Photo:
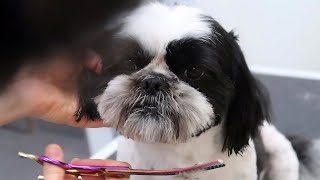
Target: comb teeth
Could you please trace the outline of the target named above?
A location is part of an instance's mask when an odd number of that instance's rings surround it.
[[[218,164],[209,166],[202,168],[190,170],[189,171],[179,172],[175,173],[175,175],[177,175],[190,174],[199,172],[203,171],[207,171],[223,167],[226,165],[222,163],[220,164]]]
[[[97,176],[100,176],[101,172],[102,171],[103,171],[103,175],[105,175],[105,170],[112,172],[112,175],[147,175],[172,175],[187,174],[195,172],[206,171],[224,167],[225,165],[222,160],[217,160],[206,163],[199,164],[192,166],[184,168],[179,168],[160,170],[151,170],[135,169],[131,169],[127,167],[117,166],[77,166],[68,164],[52,159],[48,158],[44,156],[38,156],[21,152],[17,153],[20,157],[30,159],[35,161],[42,165],[43,165],[43,162],[47,162],[61,167],[65,169],[68,169],[68,173],[70,170],[70,174],[74,174],[75,173],[79,175],[80,170],[84,170],[98,174]],[[71,172],[71,170],[74,171],[74,172]]]
[[[209,166],[205,168],[203,169],[205,170],[211,170],[223,167],[226,165],[224,164],[218,164],[216,165]]]
[[[216,169],[226,166],[225,165],[222,160],[218,160],[219,164],[216,164],[201,168],[197,169],[194,169],[182,172],[177,173],[177,174],[186,173],[193,173],[201,171],[204,171]]]

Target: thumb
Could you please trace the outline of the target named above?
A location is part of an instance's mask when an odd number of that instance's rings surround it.
[[[61,168],[57,166],[46,163],[44,163],[43,171],[45,180],[63,180],[64,178],[65,173],[64,169]],[[63,161],[64,159],[64,155],[62,149],[59,145],[53,144],[49,144],[51,145],[48,145],[45,151],[45,156],[52,158],[56,160]]]

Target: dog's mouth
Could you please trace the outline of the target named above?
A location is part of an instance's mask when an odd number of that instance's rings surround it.
[[[153,111],[157,110],[157,107],[154,105],[147,105],[143,107],[144,110],[149,111]]]
[[[137,97],[129,107],[129,113],[132,114],[132,113],[144,115],[161,115],[162,112],[167,111],[167,105],[169,100],[165,94],[160,93],[153,95],[148,95],[140,92],[136,97]]]
[[[138,112],[152,114],[158,114],[159,112],[159,110],[158,105],[150,103],[147,103],[143,104],[139,103],[139,104],[133,107],[131,113],[136,113]]]

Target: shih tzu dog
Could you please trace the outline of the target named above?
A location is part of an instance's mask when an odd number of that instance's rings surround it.
[[[122,20],[116,30],[115,38],[103,40],[109,44],[97,51],[106,56],[103,73],[88,85],[88,89],[81,93],[81,107],[78,115],[83,115],[93,118],[100,116],[107,123],[116,129],[125,138],[119,145],[118,160],[130,162],[133,167],[156,169],[182,167],[216,159],[223,159],[227,166],[221,169],[197,174],[190,177],[186,175],[175,177],[161,177],[166,179],[236,179],[257,180],[256,155],[252,138],[256,133],[260,124],[268,117],[268,99],[265,92],[259,82],[253,77],[248,68],[236,38],[232,32],[227,32],[217,21],[194,8],[182,6],[168,7],[159,3],[151,3],[136,10]],[[162,179],[159,177],[136,177],[140,179]]]
[[[133,167],[151,169],[161,169],[187,166],[216,159],[223,159],[227,166],[221,169],[193,174],[183,174],[172,177],[132,177],[139,179],[191,179],[262,180],[314,180],[320,177],[319,171],[320,167],[319,158],[320,142],[305,140],[298,137],[286,137],[271,124],[267,123],[269,116],[269,100],[267,92],[261,84],[253,77],[248,68],[241,50],[233,33],[225,31],[219,23],[209,16],[194,8],[182,6],[170,7],[156,3],[152,3],[136,9],[125,18],[120,20],[118,25],[114,25],[101,37],[94,40],[96,50],[105,57],[104,68],[102,74],[86,81],[90,83],[82,87],[80,107],[78,117],[87,116],[92,119],[100,117],[125,137],[120,143],[118,153],[118,160],[130,162]]]
[[[157,3],[150,3],[135,10],[124,18],[119,19],[118,23],[108,26],[104,36],[96,39],[94,49],[106,59],[103,71],[100,76],[93,77],[92,73],[84,78],[92,78],[84,84],[81,90],[80,107],[78,117],[86,116],[91,119],[100,118],[113,127],[124,137],[120,143],[117,155],[119,160],[129,162],[134,168],[159,169],[183,167],[216,159],[223,159],[227,167],[211,171],[167,177],[132,177],[132,179],[211,179],[240,180],[258,180],[258,175],[256,151],[253,139],[259,130],[260,125],[269,120],[268,95],[264,88],[249,70],[242,52],[237,42],[237,37],[231,32],[227,32],[219,23],[209,16],[194,8],[183,6],[170,7]]]
[[[255,134],[259,126],[268,115],[267,102],[264,91],[248,69],[243,55],[232,32],[226,32],[217,21],[193,8],[181,6],[169,7],[156,3],[151,3],[136,10],[123,20],[114,39],[110,40],[114,47],[114,51],[105,49],[108,62],[105,67],[99,87],[102,91],[90,102],[86,96],[91,91],[87,91],[82,97],[83,101],[80,114],[93,118],[98,115],[125,137],[119,148],[118,155],[119,160],[130,162],[133,167],[155,169],[181,167],[215,159],[223,159],[228,166],[218,170],[199,174],[193,178],[206,179],[236,179],[257,180],[256,156],[252,138]],[[172,177],[175,179],[183,177]],[[98,111],[94,107],[95,103]]]

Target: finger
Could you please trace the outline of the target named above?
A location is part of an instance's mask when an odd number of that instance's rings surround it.
[[[75,176],[71,175],[66,175],[64,170],[63,169],[56,166],[45,163],[44,166],[44,176],[45,180],[75,180],[77,179]],[[45,155],[51,158],[53,158],[57,160],[63,161],[64,156],[63,153],[63,152],[60,146],[55,144],[50,144],[52,145],[48,145],[45,151]]]
[[[129,180],[129,178],[117,178],[107,177],[103,180]],[[95,179],[91,179],[89,180],[93,180]]]
[[[79,161],[81,159],[77,158],[73,158],[70,163],[71,163],[75,161]]]
[[[107,177],[103,180],[129,180],[129,178],[115,178]],[[93,179],[92,178],[92,180],[93,180]]]
[[[73,175],[65,175],[63,180],[78,180],[77,177],[76,177]],[[46,180],[44,177],[44,176],[39,175],[38,178],[40,180],[41,179],[42,180]]]
[[[81,177],[85,180],[105,180],[105,178],[104,177],[100,177],[88,176],[83,176]],[[109,179],[108,178],[108,180],[109,180]],[[119,179],[118,178],[118,180],[119,180]]]
[[[100,56],[95,52],[92,50],[88,50],[87,55],[87,57],[85,61],[85,67],[93,71],[98,74],[100,74],[102,70],[102,60]]]
[[[64,180],[65,172],[62,168],[46,163],[44,163],[43,170],[45,180]],[[51,158],[61,161],[63,161],[64,157],[61,147],[55,144],[50,144],[52,145],[48,145],[45,151],[45,155]]]
[[[111,126],[103,122],[104,121],[99,119],[93,120],[85,118],[81,118],[83,119],[80,119],[80,121],[75,121],[77,120],[73,119],[69,121],[68,121],[70,126],[71,126],[82,128],[96,128],[105,127],[109,127]]]
[[[126,163],[127,162],[122,162],[114,160],[111,160],[107,159],[109,160],[95,159],[75,159],[71,161],[72,164],[79,165],[88,165],[105,166],[122,166],[131,167],[130,164]]]
[[[109,160],[93,159],[86,159],[82,160],[78,159],[75,159],[71,161],[72,164],[79,165],[88,165],[105,166],[122,166],[131,167],[130,164],[129,164],[125,162],[121,162],[113,160]],[[129,178],[119,178],[107,177],[103,178],[101,177],[98,179],[95,177],[84,177],[85,180],[120,180],[126,180]]]

